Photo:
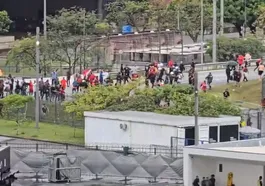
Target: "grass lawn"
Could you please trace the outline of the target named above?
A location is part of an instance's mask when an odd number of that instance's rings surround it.
[[[223,96],[222,94],[225,89],[228,88],[230,93],[230,98],[228,99],[238,104],[242,107],[249,108],[258,108],[260,107],[261,97],[261,81],[257,80],[253,80],[248,82],[243,82],[241,83],[241,87],[236,87],[234,82],[233,82],[229,84],[218,86],[214,86],[210,92],[213,94]]]
[[[72,127],[65,125],[60,125],[45,123],[39,123],[39,129],[38,131],[35,127],[35,123],[33,122],[26,122],[21,125],[18,128],[15,121],[1,120],[0,121],[0,135],[4,135],[18,137],[22,137],[28,139],[35,139],[51,141],[57,142],[61,142],[75,144],[80,144],[80,145],[84,144],[84,129],[76,128],[76,129]]]

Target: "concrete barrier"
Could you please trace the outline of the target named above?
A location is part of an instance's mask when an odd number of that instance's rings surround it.
[[[224,69],[227,67],[227,62],[218,62],[214,63],[208,63],[200,64],[196,64],[196,70],[199,71],[217,70]],[[252,59],[250,62],[250,66],[256,66],[256,61],[259,59]],[[185,65],[186,72],[187,71],[190,69],[190,65]]]
[[[13,36],[0,36],[0,43],[10,43],[15,41],[15,37]]]

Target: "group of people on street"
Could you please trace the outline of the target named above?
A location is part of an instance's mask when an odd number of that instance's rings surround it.
[[[145,67],[145,79],[146,77],[145,83],[147,87],[148,85],[149,87],[150,83],[152,88],[156,86],[162,86],[165,84],[179,84],[184,76],[183,77],[183,73],[185,69],[183,62],[178,63],[180,64],[174,62],[173,60],[169,60],[168,64],[158,63],[159,62],[154,62],[150,64]]]

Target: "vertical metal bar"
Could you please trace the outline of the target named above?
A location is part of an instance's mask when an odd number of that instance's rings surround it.
[[[246,1],[248,0],[244,0],[244,37],[246,37],[247,21],[247,9],[246,11],[247,5],[246,7],[247,2]]]
[[[217,0],[213,0],[213,22],[212,37],[213,35],[212,42],[213,44],[212,49],[213,47],[212,54],[212,62],[215,63],[216,61],[216,33],[217,29],[216,28],[217,17],[216,12],[217,14],[216,10],[216,6]]]
[[[220,18],[220,35],[223,35],[224,33],[224,0],[221,0],[220,3],[220,15],[221,13]]]
[[[178,30],[180,30],[180,12],[178,8],[177,17],[177,22],[178,26],[177,24],[178,28],[177,26]]]
[[[203,44],[204,36],[204,17],[203,19],[204,13],[204,7],[203,7],[204,5],[203,0],[201,0],[201,64],[203,64],[204,58],[204,48]]]
[[[159,64],[160,63],[162,59],[161,52],[161,27],[159,23],[158,28],[158,38],[159,48],[158,46],[159,50],[159,57],[158,55],[159,59],[158,57]]]
[[[195,84],[194,82],[195,98],[195,129],[194,127],[195,135],[195,145],[199,145],[199,129],[198,122],[199,108],[199,104],[198,89],[198,74],[199,73],[195,72],[194,78]]]
[[[38,26],[36,29],[36,111],[35,116],[36,126],[34,127],[39,128],[39,118],[40,114],[39,110],[40,106],[39,101],[40,103],[39,94],[39,71],[40,55],[40,51],[39,47],[40,43],[39,39],[40,40],[39,36],[40,32],[40,28]]]
[[[180,31],[181,35],[181,57],[183,64],[184,62],[184,43],[183,34],[182,30]]]
[[[44,5],[43,10],[44,8],[43,13],[43,20],[44,34],[45,39],[47,39],[47,0],[44,0]]]

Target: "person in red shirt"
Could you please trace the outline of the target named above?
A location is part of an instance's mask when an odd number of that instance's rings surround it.
[[[67,81],[63,76],[63,79],[61,81],[61,85],[64,90],[66,89],[67,85]]]
[[[244,62],[244,56],[243,55],[239,55],[237,59],[237,61],[240,67],[241,66],[242,66]]]
[[[92,73],[89,77],[88,79],[89,83],[93,86],[95,84],[96,76]]]
[[[168,63],[168,67],[171,68],[175,65],[174,64],[173,60],[169,60]]]
[[[31,80],[29,83],[29,94],[32,95],[33,95],[33,90],[34,92],[33,88],[34,90],[33,86],[34,86]]]
[[[207,86],[206,81],[203,81],[200,86],[201,90],[204,92],[206,92],[207,88]]]

